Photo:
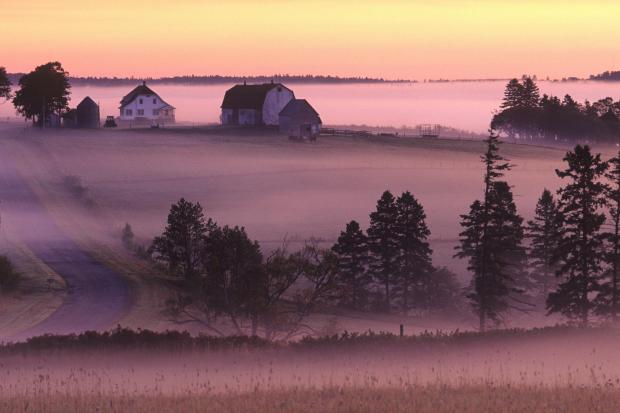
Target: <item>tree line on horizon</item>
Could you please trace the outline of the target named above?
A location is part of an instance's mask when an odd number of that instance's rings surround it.
[[[525,76],[521,79],[512,79],[506,85],[500,110],[492,117],[491,128],[511,138],[528,141],[599,141],[617,143],[620,138],[620,101],[614,101],[610,96],[592,103],[587,100],[583,103],[579,103],[567,94],[562,98],[543,94],[541,98],[539,88],[533,78]]]

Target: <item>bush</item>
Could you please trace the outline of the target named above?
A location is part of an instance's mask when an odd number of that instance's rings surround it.
[[[6,256],[0,256],[0,290],[10,290],[15,288],[19,282],[20,274],[16,272],[13,265],[10,261]]]
[[[76,198],[84,202],[86,206],[90,208],[90,207],[94,206],[94,202],[90,196],[88,188],[83,184],[82,179],[78,176],[72,175],[68,175],[63,177],[63,184],[68,191]]]

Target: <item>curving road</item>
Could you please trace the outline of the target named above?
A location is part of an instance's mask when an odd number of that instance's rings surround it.
[[[89,330],[100,330],[113,327],[131,306],[132,296],[130,287],[123,277],[96,260],[62,232],[38,198],[18,172],[0,145],[0,200],[2,204],[2,227],[11,226],[11,234],[18,234],[19,239],[43,262],[63,278],[67,285],[67,293],[63,304],[45,320],[15,336],[3,338],[12,341],[23,340],[33,336],[51,333],[62,334],[77,333]]]

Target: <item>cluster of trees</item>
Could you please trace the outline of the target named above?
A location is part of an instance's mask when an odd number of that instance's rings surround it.
[[[4,67],[0,67],[0,99],[11,100],[18,113],[39,126],[44,126],[52,114],[60,115],[69,108],[70,85],[68,74],[59,62],[51,62],[38,66],[31,72],[20,77],[18,83],[19,89],[13,94],[11,88],[12,84]]]
[[[223,324],[238,334],[260,335],[267,338],[286,338],[313,330],[303,320],[319,305],[334,305],[356,310],[397,310],[407,313],[413,310],[424,312],[455,309],[460,301],[460,286],[452,273],[445,269],[433,267],[428,239],[430,232],[425,222],[425,213],[418,201],[407,191],[397,199],[387,190],[379,200],[366,235],[355,220],[348,223],[333,247],[326,249],[320,247],[318,242],[310,240],[299,251],[289,252],[285,243],[267,255],[262,252],[259,244],[249,238],[244,228],[221,226],[205,216],[202,206],[182,199],[171,207],[164,232],[154,239],[145,255],[162,264],[173,277],[177,295],[168,302],[168,311],[176,322],[200,322],[213,333],[224,335]],[[131,227],[125,226],[122,243],[131,248],[135,246]]]
[[[595,75],[590,75],[589,79],[591,80],[604,81],[619,81],[620,79],[620,71],[605,71],[605,72]]]
[[[356,220],[349,222],[332,249],[336,256],[338,266],[335,289],[335,297],[339,305],[357,310],[382,310],[388,312],[396,309],[404,314],[457,309],[460,299],[460,287],[454,275],[445,268],[435,268],[432,263],[432,252],[428,240],[430,231],[426,223],[426,217],[423,207],[411,193],[405,192],[396,199],[389,191],[385,191],[377,203],[376,210],[370,214],[370,224],[365,234]]]
[[[510,80],[506,86],[503,101],[499,112],[494,115],[491,125],[493,129],[514,139],[537,140],[568,140],[572,141],[583,140],[617,141],[620,136],[620,101],[616,102],[611,98],[605,98],[593,103],[586,101],[582,104],[574,100],[569,94],[562,99],[544,94],[541,98],[539,88],[531,77],[524,77],[520,82],[517,78]]]
[[[565,155],[566,168],[555,173],[567,183],[557,191],[557,199],[546,189],[537,203],[534,219],[526,224],[517,213],[511,189],[502,176],[512,166],[499,153],[499,139],[493,132],[487,140],[487,150],[482,159],[485,167],[483,199],[474,201],[468,213],[462,216],[462,231],[456,256],[468,259],[468,268],[473,275],[467,296],[479,318],[481,331],[490,323],[502,322],[502,316],[513,310],[528,311],[544,300],[548,313],[559,313],[582,325],[588,325],[593,316],[617,320],[620,297],[618,282],[620,255],[620,155],[606,162],[597,154],[593,154],[588,146],[577,146]],[[608,220],[612,225],[603,227]]]

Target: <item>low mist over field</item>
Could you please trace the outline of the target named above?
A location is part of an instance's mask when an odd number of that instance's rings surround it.
[[[241,225],[267,249],[277,246],[286,238],[295,243],[316,237],[332,243],[349,220],[356,219],[365,227],[381,193],[387,188],[396,194],[411,191],[426,208],[437,264],[455,268],[465,280],[462,261],[451,258],[459,231],[459,215],[465,213],[470,203],[481,196],[482,186],[480,155],[483,143],[446,140],[358,140],[350,138],[326,138],[313,145],[295,143],[267,134],[254,135],[250,132],[215,132],[204,134],[190,131],[143,131],[47,132],[44,136],[28,130],[23,137],[18,129],[10,128],[5,131],[20,137],[8,143],[24,159],[22,173],[54,192],[65,190],[63,179],[67,176],[79,177],[94,205],[86,219],[102,221],[108,241],[117,241],[123,224],[130,223],[140,241],[146,243],[161,231],[170,205],[182,197],[201,203],[209,216],[222,225]],[[503,150],[516,166],[509,174],[520,212],[526,219],[531,217],[537,199],[544,188],[555,189],[560,183],[553,170],[560,166],[564,150],[506,144]],[[100,238],[103,234],[90,233],[89,237]]]

